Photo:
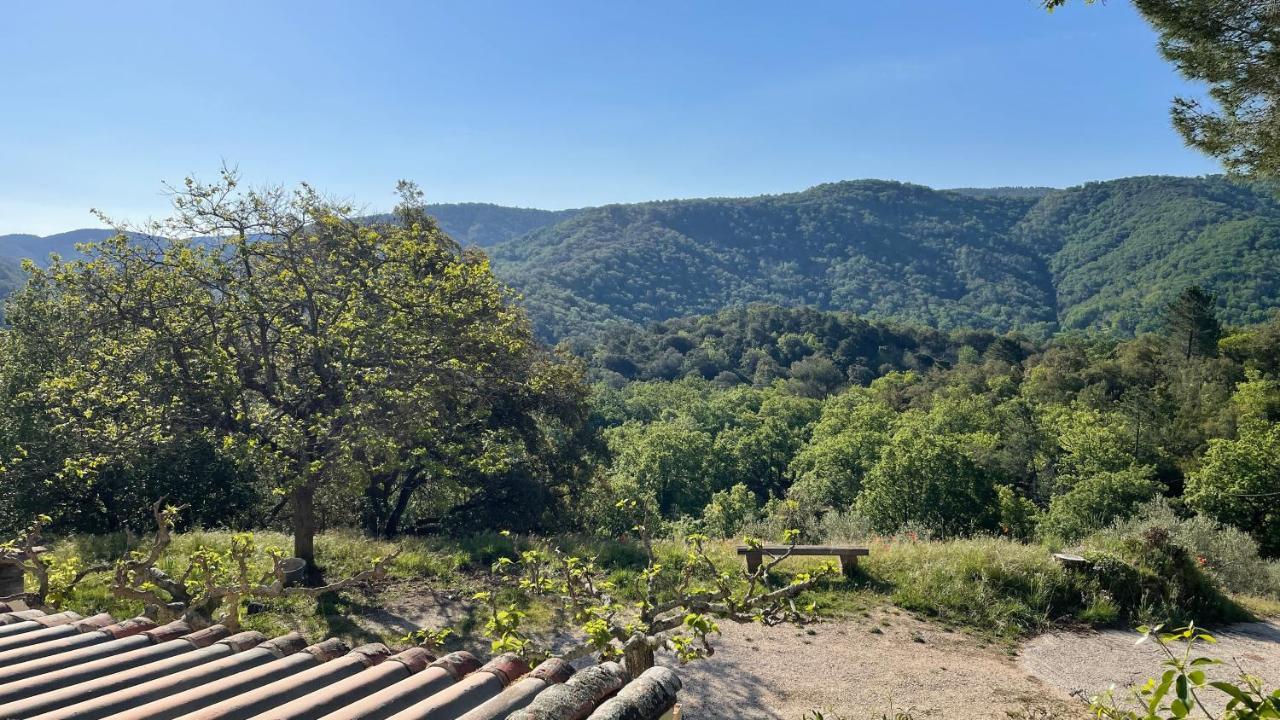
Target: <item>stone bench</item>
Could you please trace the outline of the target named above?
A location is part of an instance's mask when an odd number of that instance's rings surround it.
[[[828,545],[798,545],[793,547],[788,545],[762,545],[757,547],[745,546],[737,546],[737,554],[746,557],[747,573],[753,573],[759,569],[765,555],[777,557],[789,554],[793,556],[835,556],[839,558],[842,572],[845,577],[852,577],[857,564],[857,557],[869,555],[869,550],[864,547]]]

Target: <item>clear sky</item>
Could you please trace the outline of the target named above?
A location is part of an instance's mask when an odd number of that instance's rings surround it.
[[[875,177],[936,186],[1065,185],[1136,174],[1205,174],[1216,165],[1184,146],[1167,120],[1169,99],[1190,90],[1157,53],[1154,33],[1123,0],[1044,13],[1033,0],[832,0],[828,2],[556,0],[485,2],[220,0],[215,2],[62,0],[0,3],[0,232],[46,233],[93,225],[90,206],[136,221],[165,210],[160,184],[193,173],[211,176],[225,160],[251,182],[307,182],[373,210],[389,207],[396,179],[416,179],[432,202],[482,201],[550,209],[674,197],[744,195],[798,190],[823,181]]]

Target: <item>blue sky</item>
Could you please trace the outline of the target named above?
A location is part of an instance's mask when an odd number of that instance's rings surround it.
[[[64,0],[0,4],[0,232],[51,232],[93,225],[90,206],[136,221],[165,211],[162,183],[194,173],[210,177],[224,160],[253,182],[307,182],[374,210],[388,207],[397,178],[415,179],[433,202],[476,201],[553,208],[676,197],[745,195],[796,190],[824,181],[872,177],[912,181],[935,186],[1064,185],[1136,174],[1205,174],[1216,165],[1184,146],[1168,123],[1168,103],[1176,93],[1193,92],[1156,53],[1154,32],[1121,0],[1045,14],[1033,0],[839,0],[795,3],[755,1],[326,2],[99,2]]]

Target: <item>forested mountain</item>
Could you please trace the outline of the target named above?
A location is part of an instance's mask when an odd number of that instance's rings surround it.
[[[1198,283],[1217,296],[1223,320],[1234,324],[1264,321],[1280,303],[1280,204],[1272,188],[1222,178],[1134,177],[1060,190],[1036,187],[963,188],[941,191],[917,185],[871,180],[824,184],[799,193],[757,197],[677,200],[549,212],[476,203],[427,206],[445,231],[463,244],[487,248],[497,274],[520,291],[542,337],[551,340],[596,333],[621,323],[624,327],[755,304],[809,307],[927,325],[944,330],[968,327],[1003,332],[1014,328],[1036,338],[1061,329],[1099,329],[1125,335],[1158,328],[1163,309],[1182,288]],[[0,236],[0,295],[22,280],[16,258],[74,254],[74,243],[103,238],[107,230],[80,230],[44,238],[28,235]]]
[[[1048,196],[1033,207],[1016,231],[1025,244],[1044,249],[1056,290],[1058,319],[1064,328],[1116,329],[1124,334],[1157,329],[1162,311],[1185,286],[1198,283],[1217,294],[1224,319],[1233,323],[1262,322],[1280,302],[1280,203],[1273,187],[1229,181],[1224,178],[1139,177],[1088,184]]]
[[[1035,199],[1039,199],[1051,193],[1056,192],[1056,188],[1041,186],[1001,186],[987,188],[971,187],[951,188],[947,190],[975,197],[1015,197]]]
[[[977,327],[1042,334],[1059,329],[1097,328],[1126,334],[1156,328],[1163,309],[1180,290],[1196,282],[1217,295],[1225,322],[1261,322],[1280,300],[1280,207],[1271,188],[1221,178],[1140,177],[1090,184],[1058,192],[1040,188],[938,191],[915,185],[878,181],[836,182],[793,194],[749,198],[684,200],[595,208],[492,249],[496,271],[522,291],[542,335],[551,338],[600,329],[615,321],[650,322],[756,302],[852,311],[868,317],[907,320],[940,328]]]
[[[591,208],[564,222],[492,248],[496,271],[522,291],[542,334],[555,338],[617,320],[646,322],[755,302],[847,310],[870,316],[905,319],[941,327],[1043,328],[1054,323],[1052,282],[1041,252],[1011,231],[1036,201],[1025,198],[979,198],[894,182],[862,181],[821,185],[800,193],[749,198],[670,201]]]
[[[508,207],[485,203],[429,204],[427,210],[450,236],[464,245],[489,247],[540,228],[552,225],[570,218],[580,211],[574,210],[551,211],[536,209]]]

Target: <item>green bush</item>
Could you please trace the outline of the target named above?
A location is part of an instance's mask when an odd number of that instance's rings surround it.
[[[777,542],[788,530],[795,530],[799,532],[798,542],[810,543],[819,541],[822,536],[819,526],[821,508],[806,505],[792,499],[772,498],[765,504],[761,518],[744,526],[740,534],[762,539],[771,542]]]
[[[1112,472],[1098,472],[1079,481],[1066,493],[1053,498],[1039,528],[1041,535],[1075,541],[1096,530],[1106,527],[1118,519],[1130,517],[1145,503],[1160,493],[1160,485],[1152,479],[1152,467],[1136,466],[1125,470]]]
[[[1249,534],[1232,526],[1222,524],[1204,515],[1180,517],[1164,498],[1158,498],[1142,508],[1134,518],[1117,524],[1109,533],[1122,536],[1139,536],[1153,528],[1162,528],[1168,532],[1175,543],[1186,549],[1204,571],[1213,578],[1228,592],[1248,594],[1280,599],[1280,561],[1266,559],[1261,556],[1258,544]]]
[[[822,515],[819,524],[819,536],[824,541],[836,543],[861,542],[872,536],[874,531],[869,520],[860,514],[852,510],[846,511],[830,511]]]
[[[1039,519],[1039,511],[1035,504],[1030,500],[1020,495],[1013,489],[1007,486],[1002,485],[997,487],[997,500],[999,524],[1002,533],[1015,539],[1028,540],[1034,535]]]
[[[747,523],[757,519],[759,512],[759,503],[754,493],[743,484],[739,483],[728,490],[719,491],[713,494],[710,501],[703,511],[703,526],[706,533],[712,537],[725,538],[737,535]]]
[[[1137,534],[1105,535],[1090,538],[1095,546],[1086,550],[1084,555],[1091,567],[1082,573],[1090,589],[1113,600],[1123,617],[1148,622],[1180,622],[1198,619],[1208,622],[1244,620],[1249,615],[1224,595],[1219,586],[1194,557],[1176,541],[1167,529],[1154,525]]]

